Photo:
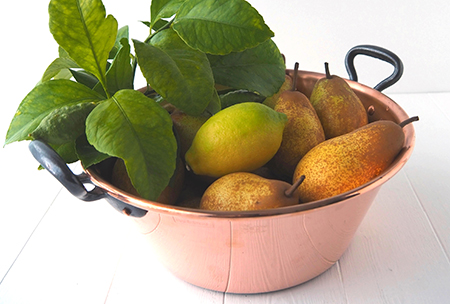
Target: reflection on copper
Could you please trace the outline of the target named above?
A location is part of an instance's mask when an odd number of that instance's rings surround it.
[[[261,211],[233,212],[204,211],[196,209],[171,206],[144,200],[125,193],[112,185],[92,167],[86,171],[94,184],[106,190],[109,195],[133,206],[147,210],[147,214],[141,218],[133,218],[139,229],[149,241],[163,264],[178,277],[192,284],[217,291],[235,293],[258,293],[279,290],[298,285],[319,275],[331,267],[345,252],[381,186],[399,171],[410,157],[415,143],[414,127],[410,124],[403,128],[406,136],[404,147],[392,165],[382,174],[370,182],[358,188],[335,197],[305,204]],[[370,108],[369,121],[384,119],[400,122],[408,118],[407,114],[392,100],[383,94],[359,83],[348,81],[366,108]],[[316,81],[325,75],[313,72],[299,71],[297,79],[297,88],[309,96]],[[291,70],[286,72],[292,74]]]

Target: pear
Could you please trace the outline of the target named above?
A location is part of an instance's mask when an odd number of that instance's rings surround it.
[[[185,168],[184,164],[180,158],[178,158],[176,168],[174,174],[171,179],[168,186],[164,189],[156,200],[156,202],[171,205],[175,204],[179,196],[183,186],[185,174]],[[132,195],[140,197],[139,193],[137,191],[132,184],[127,172],[126,167],[122,159],[118,158],[115,163],[113,167],[111,179],[111,183],[118,188]]]
[[[272,180],[264,178],[252,173],[244,172],[236,172],[221,177],[208,187],[202,197],[200,204],[200,209],[220,211],[244,211],[268,209],[294,205],[299,203],[298,193],[295,191],[304,178],[302,176],[294,185],[278,180]]]
[[[263,102],[263,103],[273,109],[274,108],[276,103],[279,98],[280,94],[287,90],[289,90],[292,88],[293,84],[293,80],[291,76],[286,74],[285,76],[285,80],[284,82],[277,93],[273,95],[266,98]]]
[[[273,172],[282,178],[286,177],[290,180],[299,161],[309,150],[325,140],[325,134],[317,114],[306,95],[296,90],[295,81],[292,88],[281,93],[274,106],[274,110],[287,115],[288,121],[284,129],[282,142],[278,151],[269,163],[269,166]],[[296,79],[298,68],[297,62],[294,69],[294,79]]]
[[[171,114],[172,119],[174,128],[178,138],[180,153],[183,158],[185,154],[190,147],[195,136],[200,127],[205,123],[209,116],[205,115],[194,116],[186,114],[180,110],[176,109]]]
[[[327,140],[310,150],[300,161],[295,170],[293,180],[304,175],[305,179],[298,189],[300,200],[304,203],[334,196],[356,188],[368,182],[386,170],[404,146],[405,136],[402,128],[407,124],[418,119],[418,117],[412,117],[399,124],[388,120],[381,120],[370,123],[352,132]]]
[[[314,108],[321,122],[327,139],[348,133],[368,123],[368,115],[361,101],[345,80],[335,75],[330,75],[328,63],[325,63],[326,77],[319,79],[316,83],[310,97],[310,101]]]

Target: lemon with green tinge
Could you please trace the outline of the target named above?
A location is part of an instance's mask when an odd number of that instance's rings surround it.
[[[189,149],[185,155],[186,162],[195,174],[216,177],[220,177],[233,172],[250,172],[259,168],[268,162],[278,150],[281,144],[284,128],[287,122],[287,116],[272,109],[265,105],[254,102],[245,102],[225,108],[207,120],[198,131]]]

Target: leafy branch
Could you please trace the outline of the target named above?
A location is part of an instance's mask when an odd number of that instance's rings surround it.
[[[51,0],[49,5],[50,31],[60,47],[60,56],[49,65],[40,82],[23,100],[11,122],[4,145],[17,141],[39,139],[45,140],[68,162],[80,160],[86,168],[112,156],[123,159],[132,183],[140,194],[146,199],[155,200],[167,185],[174,172],[177,159],[177,147],[170,114],[158,103],[161,99],[190,115],[214,114],[230,104],[251,100],[257,102],[277,92],[284,81],[285,65],[279,50],[271,39],[273,33],[255,9],[244,0],[153,0],[151,6],[148,37],[142,42],[134,39],[131,45],[127,26],[118,29],[118,23],[112,15],[107,15],[102,0]],[[138,66],[155,94],[153,100],[133,88],[134,77]],[[227,94],[220,94],[216,89],[220,85],[227,86]],[[132,45],[136,54],[132,55]]]

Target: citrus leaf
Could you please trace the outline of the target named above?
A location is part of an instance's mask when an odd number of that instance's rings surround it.
[[[98,151],[88,142],[85,133],[76,140],[75,144],[76,150],[76,154],[82,164],[83,168],[88,168],[93,165],[99,163],[104,160],[112,156],[102,153]]]
[[[66,71],[71,76],[65,79],[69,79],[72,75],[69,70],[69,69],[74,68],[78,68],[78,65],[70,58],[57,58],[50,64],[44,73],[42,77],[41,82],[43,82],[51,80],[52,78],[59,79],[61,79],[57,77]]]
[[[76,153],[75,146],[75,141],[71,141],[58,145],[50,144],[50,145],[60,156],[66,163],[73,163],[77,161],[78,161],[78,157]]]
[[[97,103],[101,101],[103,97],[85,86],[69,80],[59,79],[61,80],[53,80],[45,82],[35,87],[24,99],[19,106],[17,111],[11,122],[6,138],[5,145],[17,141],[31,139],[30,134],[37,128],[44,118],[45,118],[55,110],[68,106],[85,103]]]
[[[122,47],[123,43],[122,45],[121,40],[125,38],[128,42],[129,38],[129,27],[127,26],[123,26],[125,27],[122,27],[118,30],[116,39],[114,45],[109,54],[109,59],[114,59],[119,51]]]
[[[71,104],[56,108],[43,119],[35,130],[30,134],[33,139],[41,139],[50,144],[60,145],[71,141],[75,141],[77,137],[83,134],[85,130],[85,122],[86,118],[92,109],[96,106],[96,102],[85,102],[79,103]]]
[[[168,184],[175,169],[177,145],[175,137],[172,131],[172,121],[168,112],[151,99],[134,90],[121,90],[111,98],[97,106],[89,115],[86,122],[86,133],[88,141],[100,152],[123,159],[127,168],[128,173],[133,184],[142,197],[155,201],[159,195]]]
[[[123,38],[120,42],[121,46],[115,56],[106,73],[107,86],[108,94],[105,93],[104,89],[96,78],[90,74],[86,73],[77,73],[73,71],[74,76],[78,82],[81,82],[90,87],[92,86],[93,90],[105,96],[111,96],[121,89],[133,89],[133,82],[134,76],[133,67],[131,63],[132,56],[130,52],[130,46],[127,38]]]
[[[168,18],[174,15],[177,11],[180,6],[185,0],[153,0],[151,3],[151,21],[149,26],[152,30],[153,29],[155,24],[162,18]]]
[[[83,70],[73,69],[70,70],[70,71],[72,75],[77,82],[86,86],[91,89],[93,89],[99,84],[99,80],[93,75]],[[99,90],[95,92],[99,92],[100,94],[104,94],[104,91]]]
[[[270,96],[274,94],[278,91],[285,79],[285,64],[281,54],[275,44],[271,39],[254,48],[246,50],[242,52],[228,54],[223,56],[217,55],[208,55],[216,83],[238,89],[243,89],[257,92],[264,96]]]
[[[96,76],[106,88],[106,82],[105,78],[107,61],[110,52],[114,45],[117,34],[117,22],[113,16],[109,15],[105,18],[106,12],[101,0],[84,1],[80,0],[51,0],[49,7],[50,22],[49,22],[50,30],[54,38],[58,43],[80,67]]]
[[[108,89],[108,93],[112,96],[118,91],[122,89],[133,89],[133,68],[131,64],[131,60],[130,45],[127,38],[123,38],[120,42],[122,46],[117,53],[111,65],[106,74]]]
[[[151,41],[151,46],[138,41],[133,41],[141,70],[148,83],[157,92],[167,101],[188,114],[197,115],[203,112],[208,105],[214,92],[214,80],[207,56],[202,52],[193,49],[186,45],[172,29],[168,29],[162,31],[154,36]]]
[[[262,17],[249,3],[244,0],[187,0],[181,6],[174,19],[173,28],[189,46],[207,53],[223,55],[233,52],[239,52],[254,47],[275,35],[264,22]]]
[[[161,19],[159,19],[159,20],[155,22],[152,26],[152,29],[153,31],[157,31],[167,26],[169,22],[169,21]],[[150,23],[148,23],[149,28],[150,27]]]
[[[212,115],[216,114],[218,112],[222,109],[222,106],[220,98],[216,90],[214,90],[213,93],[213,95],[208,105],[205,110],[207,112]]]

